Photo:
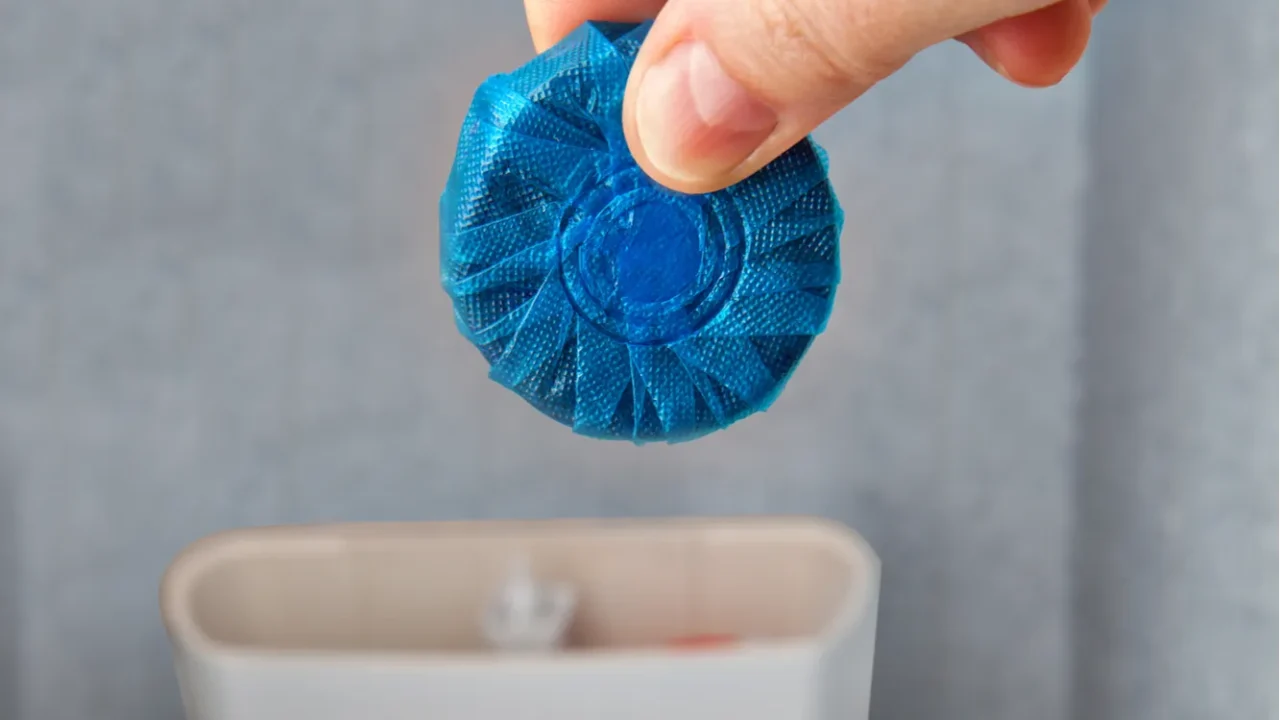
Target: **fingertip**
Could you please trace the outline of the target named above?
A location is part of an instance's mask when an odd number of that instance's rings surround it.
[[[559,40],[557,16],[554,10],[555,5],[544,0],[524,0],[526,18],[530,33],[536,52],[541,53]]]
[[[535,52],[539,54],[544,52],[552,47],[563,38],[563,34],[545,29],[546,28],[536,27],[530,24],[530,33]]]
[[[1027,87],[1047,87],[1060,83],[1078,63],[1087,47],[1091,31],[1093,12],[1090,0],[1064,0],[1031,13],[1001,20],[986,26],[962,38],[989,66],[1011,81]]]
[[[720,7],[711,3],[671,2],[658,16],[635,60],[626,90],[622,116],[625,139],[637,164],[654,182],[686,195],[718,192],[753,175],[781,155],[844,104],[844,100],[831,98],[799,103],[779,100],[777,93],[760,89],[760,75],[743,66],[740,55],[733,54],[743,46],[732,41],[749,35],[725,36],[714,33]],[[805,68],[785,74],[785,80],[794,86],[804,86]],[[720,53],[728,39],[731,50],[726,60]]]
[[[535,48],[539,53],[547,50],[587,21],[637,22],[653,18],[667,0],[524,0],[526,16]]]

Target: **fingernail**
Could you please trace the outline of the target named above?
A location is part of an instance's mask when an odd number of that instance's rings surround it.
[[[699,42],[685,42],[671,49],[665,57],[647,70],[641,80],[636,100],[636,133],[644,152],[655,168],[674,178],[689,180],[710,179],[728,172],[740,164],[769,137],[777,123],[777,116],[769,107],[754,98],[726,72],[707,46]]]

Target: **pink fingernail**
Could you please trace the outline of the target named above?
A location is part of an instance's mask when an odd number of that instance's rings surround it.
[[[660,171],[674,178],[692,180],[710,179],[730,171],[741,163],[769,137],[777,123],[777,116],[771,108],[751,96],[745,88],[730,76],[704,43],[686,42],[671,49],[665,57],[647,70],[641,80],[636,101],[636,129],[639,141],[650,162]]]

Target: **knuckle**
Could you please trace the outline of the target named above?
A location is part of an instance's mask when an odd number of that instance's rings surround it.
[[[817,2],[810,0],[756,0],[759,17],[782,66],[806,69],[807,74],[803,81],[836,91],[847,90],[850,86],[866,88],[888,76],[905,62],[894,57],[886,49],[891,46],[870,30],[878,24],[866,7],[877,3]]]

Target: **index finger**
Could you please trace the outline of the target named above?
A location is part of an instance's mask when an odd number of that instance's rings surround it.
[[[578,27],[587,21],[638,22],[656,17],[667,0],[524,0],[526,14],[536,50],[541,52],[552,46]]]

